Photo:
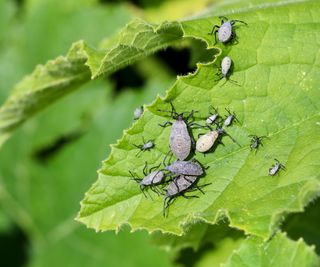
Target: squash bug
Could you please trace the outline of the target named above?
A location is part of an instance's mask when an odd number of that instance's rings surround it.
[[[154,145],[154,140],[148,140],[146,143],[143,137],[142,138],[143,144],[139,145],[132,144],[137,148],[141,150],[135,155],[137,156],[142,152],[146,151],[150,151],[153,147],[154,149],[155,143]]]
[[[282,170],[286,170],[285,166],[282,163],[281,164],[279,160],[275,159],[273,159],[277,162],[275,164],[270,167],[272,168],[269,168],[269,174],[270,176],[274,176],[276,174],[282,169]]]
[[[190,112],[177,113],[172,103],[170,101],[171,109],[171,117],[176,120],[173,122],[168,121],[163,124],[158,124],[162,127],[165,127],[169,125],[172,125],[169,142],[169,146],[172,152],[179,160],[183,160],[187,158],[190,153],[191,149],[192,140],[191,136],[189,132],[189,126],[197,124],[193,122],[187,122],[192,118],[194,121],[194,113],[198,111],[193,110]],[[189,113],[187,117],[183,117],[185,113]],[[170,112],[165,110],[159,110],[157,111]],[[198,125],[202,128],[204,126]]]
[[[134,117],[134,120],[138,120],[142,115],[144,110],[143,106],[139,106],[141,107],[137,107],[134,111],[133,113]]]
[[[235,139],[232,138],[223,128],[218,126],[216,129],[217,130],[212,130],[212,129],[209,125],[208,127],[211,131],[205,134],[200,134],[198,135],[198,139],[196,143],[196,150],[199,152],[204,153],[209,151],[213,146],[217,140],[221,143],[220,139],[222,135],[228,135],[232,141],[236,143],[240,146]]]
[[[233,70],[233,66],[234,66],[232,61],[230,57],[227,56],[222,59],[219,69],[218,67],[218,73],[217,71],[216,76],[218,76],[218,79],[215,80],[216,82],[219,81],[224,78],[227,80],[225,81],[229,81],[237,85],[238,85],[237,81],[230,79],[230,75],[232,74]]]
[[[230,111],[230,110],[226,108],[224,109],[228,112],[228,116],[225,118],[224,125],[225,126],[227,127],[231,125],[233,121],[234,120],[238,122],[239,122],[237,118],[235,113]]]
[[[209,108],[209,112],[210,116],[206,119],[206,123],[211,125],[211,124],[215,123],[217,119],[218,119],[220,115],[218,114],[218,110],[212,106],[210,104]]]
[[[165,167],[165,170],[169,171],[176,174],[182,175],[186,175],[199,176],[203,174],[203,170],[201,166],[196,160],[191,160],[193,161],[176,161],[173,163]]]
[[[205,186],[212,184],[210,183],[199,186],[197,185],[198,177],[196,176],[192,176],[180,175],[176,177],[169,183],[169,184],[166,189],[166,192],[164,200],[163,213],[163,217],[167,217],[168,213],[167,212],[169,207],[174,201],[178,196],[182,196],[187,199],[192,198],[199,198],[199,197],[195,195],[187,196],[184,194],[187,192],[191,192],[195,190],[199,190],[202,194],[206,194],[200,189]]]
[[[251,151],[253,149],[257,150],[254,152],[256,153],[260,145],[263,146],[262,140],[269,137],[264,136],[250,135],[247,136],[250,137],[251,137],[250,143],[250,147]]]
[[[153,167],[148,170],[147,167],[148,163],[146,161],[143,170],[144,178],[140,178],[133,172],[129,171],[130,175],[132,176],[132,180],[136,181],[140,186],[140,188],[145,197],[147,198],[147,197],[144,191],[148,188],[149,188],[153,191],[159,195],[160,193],[156,188],[155,186],[160,184],[164,182],[166,176],[162,170],[155,170],[160,167],[161,163],[157,166]]]
[[[247,23],[243,21],[239,20],[230,20],[227,18],[223,16],[219,16],[219,17],[221,20],[221,25],[214,25],[211,32],[209,33],[210,35],[214,34],[215,38],[215,41],[214,46],[217,42],[217,32],[218,34],[218,40],[222,43],[228,43],[228,42],[236,39],[236,34],[234,30],[233,31],[233,27],[237,22],[240,23],[241,23],[247,26]]]

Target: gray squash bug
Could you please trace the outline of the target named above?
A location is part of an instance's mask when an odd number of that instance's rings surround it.
[[[162,170],[155,170],[160,167],[161,164],[158,165],[153,167],[148,170],[147,167],[148,163],[146,161],[143,170],[144,178],[140,178],[133,172],[129,171],[130,175],[132,176],[132,180],[136,181],[140,186],[140,188],[145,197],[147,198],[147,197],[144,191],[148,188],[149,188],[153,191],[159,195],[162,192],[159,192],[155,186],[160,184],[164,182],[166,177],[166,176]]]
[[[146,151],[150,151],[153,147],[154,149],[155,143],[154,145],[154,140],[148,140],[146,143],[143,137],[142,138],[143,144],[139,145],[135,145],[135,144],[132,145],[141,150],[135,155],[137,156],[142,152]]]
[[[216,82],[219,81],[224,78],[227,80],[225,81],[229,81],[237,85],[238,85],[237,81],[230,79],[230,76],[233,72],[233,68],[234,66],[232,61],[230,57],[227,56],[222,59],[220,67],[218,69],[218,73],[217,71],[216,76],[218,76],[218,79],[215,80]]]
[[[217,109],[210,105],[209,108],[209,112],[210,116],[206,119],[206,123],[211,125],[212,124],[216,122],[220,115],[219,114]]]
[[[193,110],[190,112],[177,113],[172,103],[170,101],[171,109],[171,117],[176,120],[173,122],[168,121],[163,124],[158,124],[162,127],[165,127],[169,125],[173,125],[172,126],[170,134],[169,145],[172,152],[179,160],[183,160],[187,158],[190,153],[191,149],[192,142],[192,138],[189,132],[189,127],[193,125],[197,125],[196,123],[187,121],[194,118],[193,116],[196,111]],[[184,113],[188,113],[188,117],[184,117]],[[165,110],[157,110],[164,112],[170,112]],[[204,127],[200,125],[199,125],[199,126]]]
[[[277,162],[275,164],[270,167],[272,168],[269,168],[269,174],[270,176],[274,176],[276,174],[282,169],[282,170],[286,170],[285,166],[282,163],[281,164],[279,160],[275,159],[273,159]]]
[[[210,35],[214,34],[215,38],[215,45],[217,42],[217,32],[218,34],[218,40],[222,43],[228,43],[228,42],[236,39],[236,34],[234,30],[233,31],[233,27],[237,22],[247,25],[247,23],[243,21],[239,20],[230,20],[227,18],[223,16],[218,17],[221,19],[221,25],[214,25],[211,32],[209,33]]]
[[[134,111],[133,113],[134,117],[134,120],[138,120],[141,116],[142,115],[144,110],[143,106],[139,106],[141,107],[137,107]]]
[[[250,143],[250,147],[251,151],[253,149],[257,150],[254,152],[256,153],[260,145],[263,146],[262,140],[269,137],[265,136],[261,136],[253,135],[248,135],[248,137],[251,137]]]
[[[187,199],[192,198],[199,198],[199,197],[195,195],[187,196],[184,194],[187,192],[191,192],[197,190],[199,190],[202,194],[206,194],[200,189],[205,186],[212,184],[210,183],[199,186],[197,185],[198,177],[196,176],[190,176],[180,175],[176,177],[169,183],[169,184],[166,189],[166,192],[164,200],[163,213],[163,217],[167,217],[168,213],[167,212],[169,207],[174,201],[178,196],[182,196]]]
[[[198,152],[205,153],[209,151],[212,148],[216,141],[218,141],[221,143],[220,139],[222,135],[227,135],[233,142],[237,144],[241,147],[236,140],[231,137],[221,126],[217,126],[217,127],[214,131],[209,125],[208,127],[211,131],[205,134],[200,134],[198,135],[198,139],[196,143],[196,149]]]
[[[201,166],[196,160],[188,161],[179,161],[179,160],[165,167],[165,171],[166,170],[173,173],[181,175],[186,175],[199,176],[203,174],[203,170]]]
[[[230,110],[226,108],[224,109],[228,112],[228,116],[225,118],[224,125],[225,126],[227,127],[231,125],[233,121],[234,120],[238,122],[239,122],[237,118],[235,113],[230,111]]]

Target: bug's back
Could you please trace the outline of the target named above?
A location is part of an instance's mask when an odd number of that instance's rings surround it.
[[[187,127],[186,123],[181,119],[177,119],[172,125],[172,127],[170,135],[170,148],[173,153],[179,160],[183,160],[187,158],[190,153],[191,147],[191,140]]]
[[[181,175],[176,178],[169,184],[167,188],[166,195],[168,197],[172,197],[177,195],[182,192],[186,191],[188,189],[197,181],[197,177],[195,176],[187,176]]]
[[[191,161],[177,161],[173,163],[165,168],[167,170],[174,173],[184,175],[192,175],[199,176],[203,174],[203,170],[199,163]]]
[[[230,39],[232,35],[232,26],[230,22],[228,21],[226,22],[224,22],[220,27],[218,31],[218,40],[223,43],[228,42]]]
[[[162,182],[164,177],[164,173],[162,171],[158,170],[152,172],[143,178],[143,180],[139,183],[142,185],[146,186],[150,185],[154,185],[158,184]]]

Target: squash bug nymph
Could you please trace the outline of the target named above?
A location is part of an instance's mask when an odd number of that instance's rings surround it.
[[[269,137],[265,136],[261,136],[253,135],[248,135],[248,137],[251,137],[250,144],[250,150],[255,149],[255,153],[256,153],[259,147],[259,146],[263,146],[262,140]]]
[[[187,158],[191,150],[192,140],[191,136],[189,132],[189,127],[192,125],[198,125],[194,121],[188,122],[190,119],[194,119],[194,113],[198,111],[193,111],[189,112],[177,113],[172,103],[170,101],[171,109],[171,117],[176,120],[173,122],[168,121],[163,124],[159,124],[162,128],[172,124],[169,141],[169,146],[172,152],[179,160],[183,160]],[[157,110],[164,112],[170,112],[165,110]],[[185,118],[184,113],[189,113]]]
[[[134,120],[138,120],[142,115],[144,110],[143,106],[139,106],[141,107],[137,107],[134,111],[133,113],[134,117]]]
[[[233,28],[233,27],[237,22],[240,23],[241,23],[247,26],[247,23],[243,21],[239,20],[230,20],[227,18],[223,16],[218,17],[221,19],[221,25],[214,25],[211,32],[209,33],[210,35],[214,34],[215,38],[215,41],[214,46],[217,42],[217,32],[218,34],[218,40],[222,43],[228,43],[228,42],[236,39],[236,34]]]
[[[175,174],[182,175],[186,175],[199,176],[203,174],[203,170],[201,166],[196,160],[186,161],[179,161],[179,160],[165,167],[165,171],[166,170]]]
[[[153,147],[154,149],[155,143],[154,145],[154,140],[148,140],[146,143],[143,137],[142,138],[143,144],[139,145],[135,145],[135,144],[132,145],[141,150],[135,155],[137,156],[142,152],[146,151],[150,151]]]
[[[234,66],[232,61],[230,57],[227,56],[222,59],[220,67],[218,69],[218,73],[217,71],[216,76],[218,76],[218,79],[215,80],[216,82],[219,81],[224,78],[228,81],[232,82],[234,84],[238,85],[237,81],[230,79],[230,76],[233,72],[233,68]]]
[[[205,186],[212,184],[210,183],[199,186],[197,185],[198,177],[196,176],[192,176],[180,175],[176,177],[169,183],[169,184],[166,189],[166,192],[164,200],[163,213],[163,217],[167,217],[168,213],[168,209],[169,207],[174,201],[178,196],[183,196],[183,197],[188,199],[193,198],[198,198],[198,196],[194,195],[188,196],[184,194],[187,192],[191,192],[197,190],[199,190],[202,194],[206,194],[200,189]]]
[[[239,122],[237,118],[235,113],[230,111],[230,110],[226,108],[224,109],[228,112],[228,116],[225,118],[224,125],[225,126],[227,127],[231,125],[233,121],[234,120],[238,122]]]
[[[221,144],[221,141],[220,140],[222,135],[227,135],[232,141],[240,146],[237,141],[230,136],[223,128],[219,126],[214,131],[209,125],[208,127],[211,131],[205,134],[199,134],[198,137],[199,137],[196,143],[196,149],[198,152],[205,153],[209,151],[218,140]]]
[[[132,176],[132,180],[136,181],[140,186],[140,188],[145,197],[147,198],[147,197],[144,191],[148,188],[149,188],[153,191],[159,195],[162,192],[159,192],[155,186],[160,184],[164,182],[166,176],[162,170],[157,170],[157,169],[161,164],[158,165],[147,170],[147,166],[148,164],[146,161],[143,170],[144,178],[140,178],[133,172],[129,171],[130,175]]]
[[[270,167],[272,168],[269,168],[269,175],[272,176],[276,175],[281,169],[284,170],[286,170],[285,166],[278,160],[277,159],[273,159],[277,162],[275,164]]]
[[[206,123],[211,125],[212,124],[216,122],[220,115],[219,114],[217,109],[210,105],[209,108],[209,112],[210,116],[206,119]]]

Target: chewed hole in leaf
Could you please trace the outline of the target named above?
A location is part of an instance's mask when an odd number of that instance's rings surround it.
[[[157,52],[155,55],[157,59],[165,63],[168,68],[174,73],[181,76],[186,75],[195,71],[197,63],[201,63],[206,64],[213,60],[215,55],[219,53],[217,49],[206,49],[206,43],[197,39],[190,38],[186,38],[186,39],[181,46],[176,46],[170,47],[162,51]]]
[[[297,213],[289,215],[283,223],[281,229],[286,232],[290,238],[294,240],[299,240],[301,237],[309,245],[316,245],[316,251],[319,255],[320,251],[320,235],[318,231],[318,226],[320,218],[320,198],[317,199],[310,203],[305,209],[303,213]]]
[[[132,89],[140,89],[144,87],[145,85],[146,80],[142,73],[138,71],[137,64],[133,64],[126,67],[115,72],[109,76],[109,78],[114,85],[115,94],[117,95],[118,94],[122,91],[129,88]]]

